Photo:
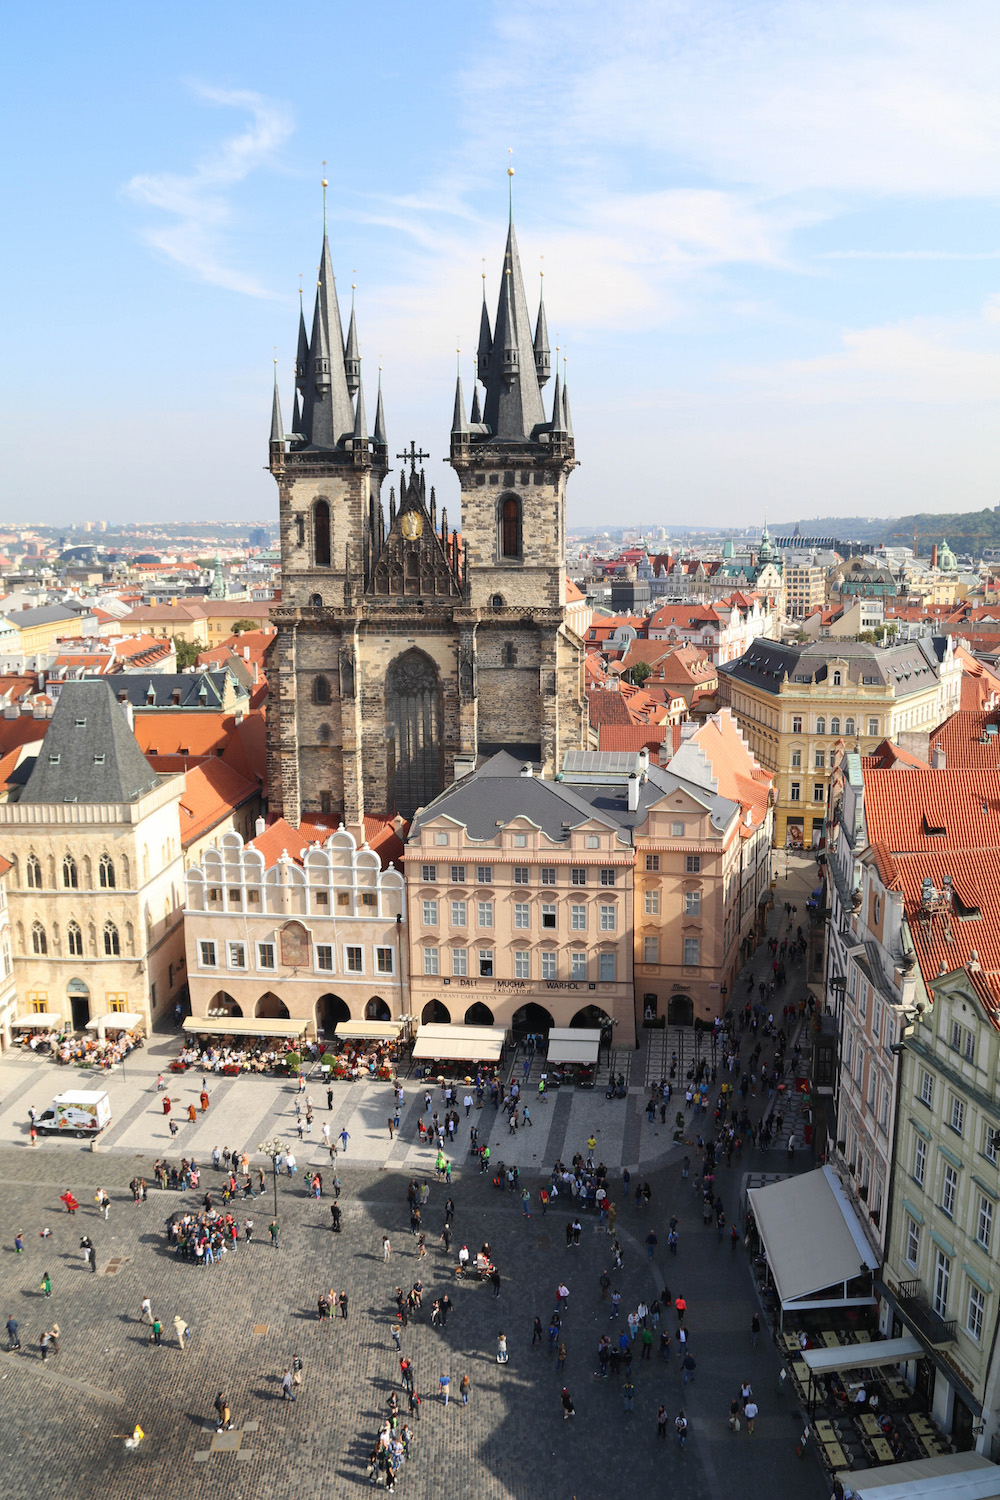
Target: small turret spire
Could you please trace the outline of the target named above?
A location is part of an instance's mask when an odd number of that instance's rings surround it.
[[[492,351],[493,338],[486,298],[486,276],[484,259],[484,269],[482,273],[483,290],[479,339],[477,355],[477,371],[478,377],[485,385]]]
[[[534,338],[534,358],[539,387],[547,383],[551,373],[546,314],[544,302],[544,268],[540,272],[540,298]]]
[[[353,436],[353,446],[355,450],[362,449],[367,451],[370,439],[368,434],[363,387],[359,379]]]
[[[376,447],[386,450],[388,446],[387,442],[382,391],[382,369],[380,363],[378,377],[378,388],[374,440]]]
[[[562,394],[562,384],[557,360],[557,364],[553,400],[551,434],[553,439],[561,438],[565,435],[564,412]]]
[[[309,344],[304,317],[303,298],[303,290],[300,277],[299,291],[300,303],[300,312],[296,359],[296,386],[299,391],[303,390],[306,382],[309,353]]]
[[[469,425],[466,419],[464,400],[460,370],[460,350],[456,350],[459,360],[459,370],[457,374],[455,400],[451,436],[462,441],[467,441],[470,435]]]
[[[563,424],[567,437],[572,440],[573,436],[573,429],[568,396],[568,387],[566,371],[566,359],[564,355],[563,366]]]
[[[482,426],[482,418],[478,387],[475,383],[470,416],[470,424],[478,426]]]
[[[274,361],[274,378],[270,440],[271,445],[279,444],[282,448],[284,444],[284,433],[280,405],[277,366],[277,357]]]
[[[356,282],[352,281],[352,292],[350,322],[344,353],[344,366],[348,389],[352,398],[357,394],[360,383],[360,358],[356,327],[355,302]]]

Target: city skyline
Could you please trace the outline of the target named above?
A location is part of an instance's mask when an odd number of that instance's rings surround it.
[[[492,312],[505,234],[508,150],[513,149],[515,218],[532,301],[543,256],[551,344],[568,352],[579,460],[567,522],[573,531],[600,526],[623,506],[669,528],[700,511],[722,528],[765,511],[774,524],[812,513],[886,515],[992,506],[1000,447],[990,416],[1000,390],[997,116],[987,59],[1000,22],[984,5],[761,5],[677,3],[669,7],[513,6],[472,13],[448,3],[427,15],[385,5],[375,56],[365,18],[306,5],[288,47],[276,46],[271,12],[225,6],[200,19],[194,46],[184,4],[169,23],[113,5],[86,23],[67,8],[56,40],[27,12],[14,19],[12,42],[24,62],[8,98],[23,148],[7,166],[9,201],[21,227],[2,252],[9,287],[6,484],[0,519],[14,523],[26,508],[54,525],[88,514],[120,521],[160,508],[176,518],[275,514],[265,463],[273,354],[289,420],[299,271],[308,315],[322,230],[319,178],[328,172],[331,248],[346,325],[353,280],[369,413],[381,362],[391,452],[419,440],[443,504],[458,500],[445,465],[457,350],[470,397],[484,262]],[[623,475],[619,453],[627,431],[631,462]]]

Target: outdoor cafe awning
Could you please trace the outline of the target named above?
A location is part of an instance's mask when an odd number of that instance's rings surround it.
[[[301,1036],[310,1024],[308,1020],[269,1018],[203,1017],[190,1016],[184,1019],[182,1028],[185,1032],[197,1034],[272,1037],[276,1038]]]
[[[117,1029],[132,1030],[145,1022],[142,1014],[133,1012],[109,1012],[97,1017],[91,1018],[86,1024],[86,1030],[103,1032],[108,1029]]]
[[[402,1022],[386,1022],[363,1020],[359,1021],[342,1021],[335,1024],[334,1035],[339,1039],[393,1041],[399,1038],[403,1024]]]
[[[57,1029],[61,1027],[64,1019],[60,1014],[45,1012],[34,1012],[16,1015],[11,1024],[13,1028],[32,1029]]]
[[[924,1350],[918,1339],[912,1336],[888,1340],[879,1340],[868,1343],[848,1345],[836,1348],[823,1348],[803,1351],[800,1357],[814,1375],[857,1368],[869,1368],[897,1364],[923,1355]]]
[[[885,1465],[865,1470],[841,1471],[837,1476],[842,1486],[859,1500],[944,1500],[945,1495],[951,1500],[1000,1500],[1000,1468],[981,1455],[971,1452],[958,1452],[919,1460]]]
[[[479,1061],[492,1063],[500,1061],[507,1031],[501,1027],[428,1023],[419,1026],[413,1052],[414,1059],[429,1059],[437,1061]]]
[[[811,1305],[839,1305],[849,1301],[845,1284],[879,1266],[861,1226],[834,1171],[828,1166],[747,1191],[748,1197],[783,1309],[815,1297]],[[845,1288],[842,1294],[818,1296],[837,1287]]]
[[[547,1058],[550,1063],[569,1063],[594,1064],[598,1061],[601,1033],[600,1029],[562,1028],[549,1028]]]

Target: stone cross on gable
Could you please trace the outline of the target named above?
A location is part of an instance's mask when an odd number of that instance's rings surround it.
[[[409,460],[411,464],[411,471],[415,471],[417,462],[429,457],[429,454],[417,449],[415,442],[411,441],[409,451],[405,451],[396,455],[397,459]]]

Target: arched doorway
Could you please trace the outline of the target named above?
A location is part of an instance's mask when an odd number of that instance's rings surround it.
[[[389,1006],[379,997],[373,997],[365,1007],[365,1019],[371,1021],[388,1022],[391,1018]]]
[[[421,1014],[421,1020],[423,1024],[450,1024],[451,1018],[449,1010],[440,1000],[434,999],[426,1004]]]
[[[425,806],[441,791],[443,783],[440,687],[437,668],[431,659],[421,651],[414,649],[404,653],[392,662],[386,675],[386,714],[389,793],[393,810],[405,817],[410,818],[418,807]]]
[[[70,1006],[72,1027],[74,1031],[84,1031],[90,1018],[90,991],[86,983],[78,979],[71,979],[67,985],[67,996]]]
[[[692,1026],[694,1019],[694,1009],[692,1000],[686,995],[674,995],[669,999],[667,1018],[668,1025]]]
[[[207,1014],[211,1017],[222,1017],[241,1018],[243,1014],[241,1007],[235,999],[225,991],[219,991],[213,997],[210,1003]]]
[[[465,1012],[464,1024],[472,1026],[494,1026],[494,1013],[482,1002],[476,1002]]]
[[[606,1014],[599,1006],[591,1004],[575,1013],[569,1024],[571,1028],[592,1029],[601,1029],[605,1022]]]
[[[277,995],[269,991],[260,997],[256,1004],[254,1014],[256,1018],[279,1019],[289,1019],[289,1012],[286,1005]]]
[[[522,1007],[515,1012],[512,1021],[512,1029],[514,1036],[518,1038],[532,1034],[540,1035],[544,1041],[548,1031],[554,1026],[554,1019],[547,1009],[533,1002]]]
[[[316,1019],[317,1031],[328,1039],[332,1037],[337,1023],[351,1020],[349,1007],[345,1001],[335,994],[328,993],[321,996],[316,1003]]]

